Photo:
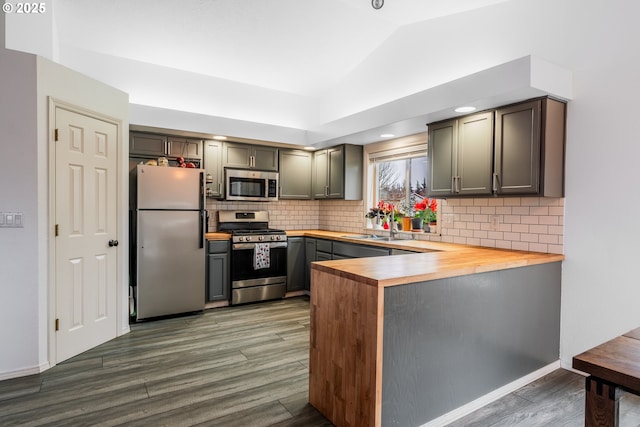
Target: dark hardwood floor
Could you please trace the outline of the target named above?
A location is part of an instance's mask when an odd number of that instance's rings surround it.
[[[109,426],[113,425],[144,426],[329,426],[333,425],[307,403],[308,389],[309,303],[306,297],[213,310],[200,314],[135,324],[130,334],[120,337],[62,363],[41,374],[0,382],[0,426],[26,425],[33,426]],[[455,422],[452,426],[581,426],[583,413],[583,377],[564,370],[559,370]],[[640,401],[635,396],[625,395],[621,402],[622,426],[640,426]]]

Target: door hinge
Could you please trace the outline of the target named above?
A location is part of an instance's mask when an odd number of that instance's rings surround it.
[[[59,131],[57,127],[54,132],[54,141],[59,141]]]
[[[59,235],[59,224],[55,224],[55,237],[58,237]]]
[[[59,318],[56,318],[55,321],[55,331],[59,331]]]

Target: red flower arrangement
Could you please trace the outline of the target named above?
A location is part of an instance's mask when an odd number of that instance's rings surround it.
[[[435,222],[437,219],[436,211],[437,213],[437,200],[425,198],[421,202],[417,202],[414,207],[416,211],[415,217],[424,219],[427,222]]]
[[[380,200],[377,205],[379,211],[383,216],[383,228],[388,230],[390,226],[389,223],[389,219],[394,219],[394,214],[395,206],[390,203],[384,202],[384,200]]]

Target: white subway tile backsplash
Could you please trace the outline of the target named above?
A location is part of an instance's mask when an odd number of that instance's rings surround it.
[[[563,253],[564,213],[564,199],[526,197],[492,198],[447,199],[439,200],[440,220],[438,227],[440,234],[420,233],[411,233],[411,237],[416,239],[519,250],[558,253]],[[365,231],[365,214],[368,210],[363,201],[318,200],[310,201],[302,201],[298,200],[261,203],[242,203],[208,200],[207,209],[211,212],[209,230],[217,230],[217,210],[268,210],[270,214],[270,225],[275,228],[281,228],[287,230],[322,229],[331,231],[360,233]],[[442,218],[446,214],[453,222],[444,227]],[[490,221],[494,215],[498,217],[497,229]]]
[[[462,239],[466,239],[464,244],[504,248],[509,249],[558,253],[562,253],[563,249],[564,199],[560,199],[529,197],[497,198],[453,199],[439,201],[442,213],[453,213],[453,225],[441,229],[444,241],[459,243],[463,243]],[[497,230],[492,225],[490,220],[493,215],[498,215],[498,225]],[[474,230],[471,238],[469,230]],[[476,213],[480,206],[480,214]]]

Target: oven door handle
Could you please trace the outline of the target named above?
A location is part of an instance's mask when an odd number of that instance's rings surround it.
[[[235,250],[251,250],[255,248],[256,244],[257,243],[233,243],[232,245],[232,249]],[[287,246],[287,242],[266,242],[264,243],[268,243],[270,248],[286,248]]]

